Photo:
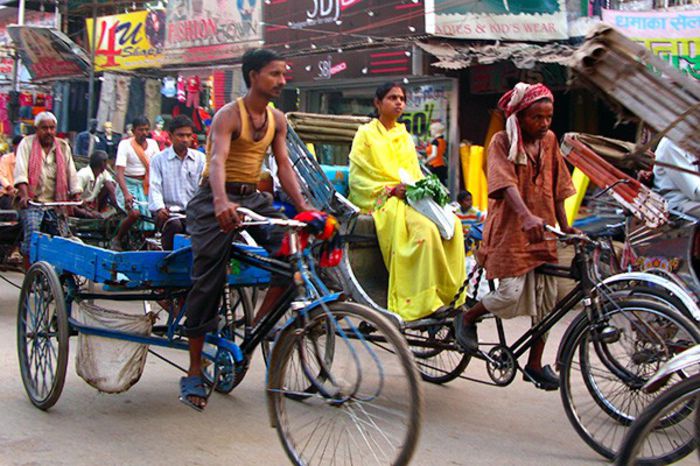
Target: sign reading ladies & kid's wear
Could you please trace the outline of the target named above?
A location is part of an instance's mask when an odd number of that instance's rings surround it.
[[[507,40],[548,41],[568,38],[568,30],[565,0],[481,0],[477,1],[425,0],[426,32],[437,36],[485,40]]]
[[[86,25],[90,46],[95,46],[95,71],[112,70],[126,70],[142,68],[159,68],[162,63],[162,52],[165,36],[165,11],[161,10],[139,11],[124,14],[101,17],[97,18],[96,41],[92,36],[93,27],[92,19],[86,19]]]

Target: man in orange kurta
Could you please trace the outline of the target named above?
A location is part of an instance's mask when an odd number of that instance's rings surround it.
[[[575,193],[568,170],[564,162],[554,133],[549,130],[553,113],[553,95],[545,86],[520,83],[500,99],[499,105],[508,118],[505,131],[495,134],[488,148],[488,218],[479,255],[490,279],[499,279],[498,289],[488,294],[467,312],[455,317],[455,330],[457,341],[466,351],[475,352],[478,348],[476,320],[488,311],[504,319],[528,314],[536,324],[552,309],[556,301],[556,283],[553,278],[535,273],[535,268],[543,264],[557,262],[556,241],[545,241],[545,225],[553,225],[558,222],[562,231],[573,232],[566,219],[564,200]],[[525,369],[525,379],[546,390],[557,390],[558,378],[549,366],[542,367],[541,361],[545,340],[541,338],[533,343]]]

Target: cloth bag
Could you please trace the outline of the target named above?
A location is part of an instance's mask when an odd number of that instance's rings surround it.
[[[80,333],[78,337],[78,352],[76,358],[76,373],[90,385],[102,392],[109,393],[120,393],[126,391],[139,380],[144,368],[148,351],[148,345]],[[145,336],[150,335],[154,321],[151,313],[137,315],[106,309],[91,303],[81,302],[74,313],[74,318],[80,323],[87,326],[131,333]]]
[[[451,240],[454,235],[456,217],[452,209],[448,204],[442,207],[431,198],[424,198],[417,200],[412,200],[407,197],[406,200],[410,206],[433,222],[437,227],[441,236],[445,240]],[[406,171],[401,168],[399,175],[402,183],[413,186],[414,182]]]

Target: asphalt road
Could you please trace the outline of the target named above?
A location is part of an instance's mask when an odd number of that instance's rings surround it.
[[[72,356],[63,395],[49,412],[42,412],[31,405],[25,395],[19,372],[16,349],[16,313],[18,290],[1,281],[0,288],[0,464],[15,465],[59,464],[74,465],[160,465],[185,464],[282,465],[288,462],[274,429],[270,428],[264,394],[264,366],[260,355],[255,355],[252,366],[244,382],[229,395],[214,395],[205,413],[198,413],[177,402],[179,371],[150,356],[141,380],[126,393],[118,395],[100,394],[76,375]],[[558,392],[541,392],[519,378],[505,389],[457,379],[443,387],[422,383],[425,402],[422,432],[413,465],[577,465],[604,464],[603,459],[585,445],[567,421]],[[551,333],[546,362],[553,361],[557,343],[565,328],[565,321]],[[514,337],[528,326],[528,318],[508,321],[507,334]],[[472,377],[487,378],[483,364],[477,361],[471,364],[465,374]],[[185,354],[166,352],[184,365]],[[488,336],[491,325],[485,324],[480,330],[482,336]],[[8,278],[17,283],[21,281],[21,275],[9,274]]]

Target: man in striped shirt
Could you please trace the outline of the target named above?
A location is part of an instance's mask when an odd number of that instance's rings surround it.
[[[205,163],[205,155],[189,147],[194,136],[193,129],[194,125],[190,118],[180,114],[171,120],[169,129],[172,145],[153,157],[150,162],[148,208],[156,219],[156,225],[161,233],[161,243],[164,250],[173,250],[173,242],[175,234],[186,232],[185,218],[171,218],[171,212],[179,212],[184,214],[187,204],[197,191]]]

